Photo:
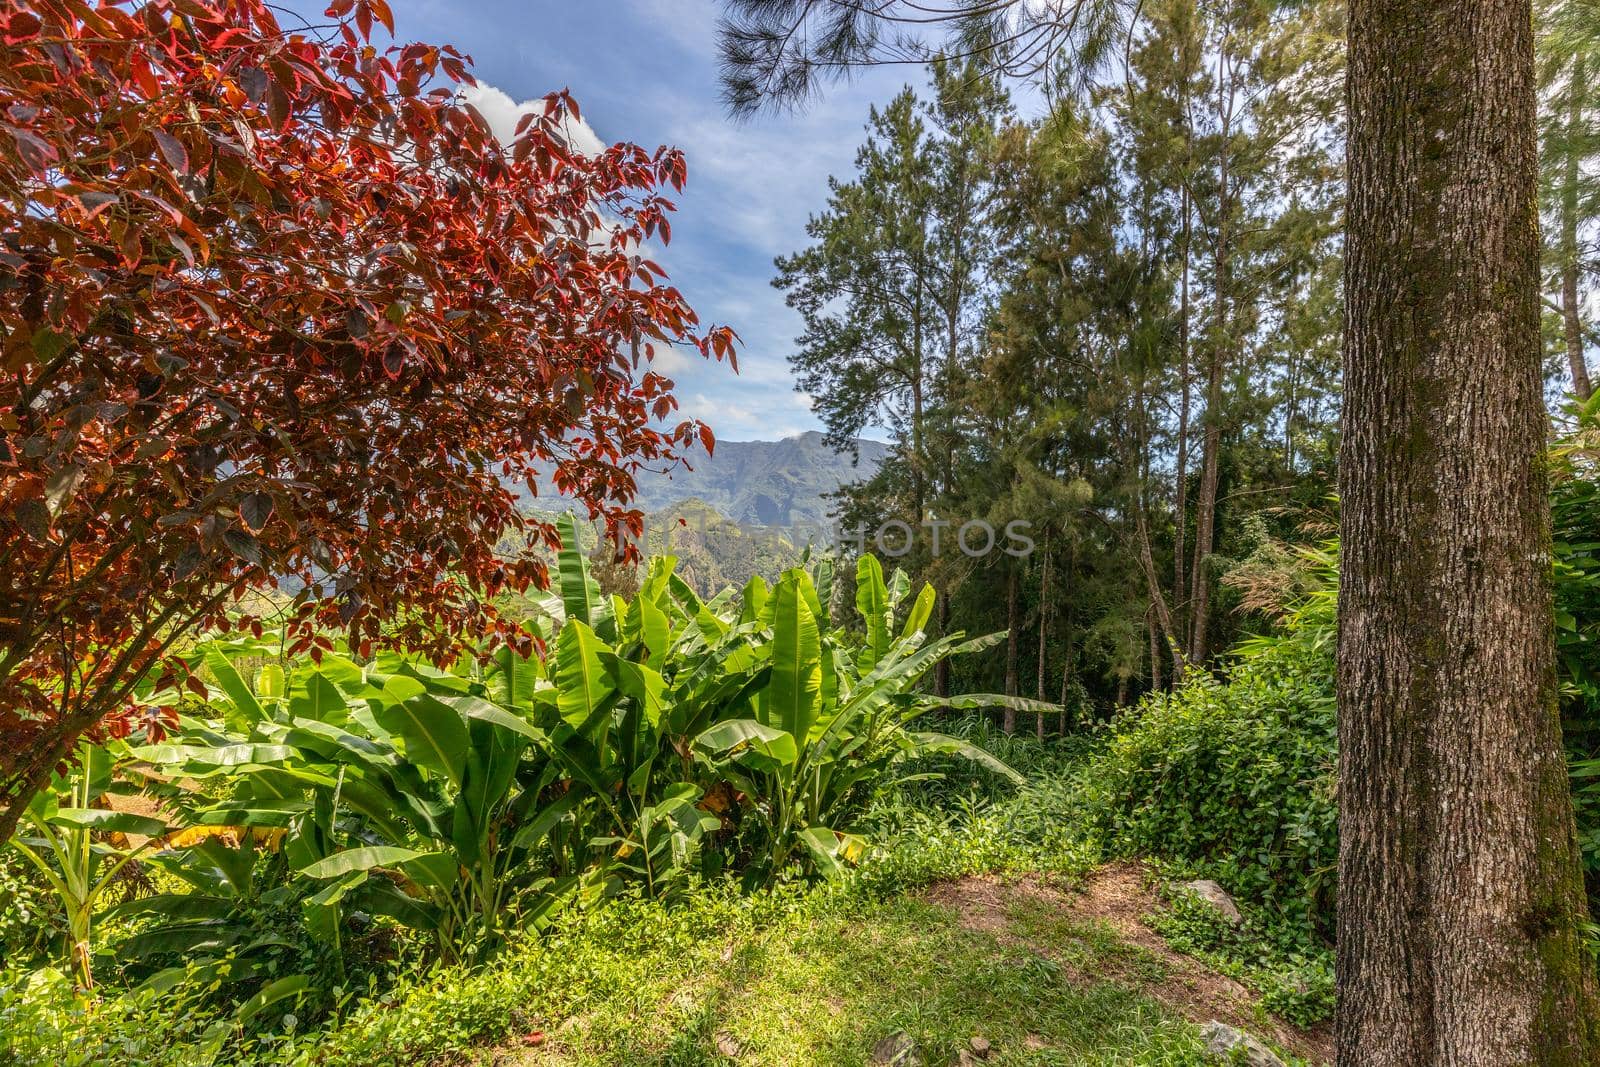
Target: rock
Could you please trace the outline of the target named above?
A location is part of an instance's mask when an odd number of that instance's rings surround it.
[[[1201,1032],[1209,1053],[1216,1062],[1231,1064],[1242,1064],[1246,1067],[1285,1067],[1283,1061],[1253,1036],[1221,1022],[1213,1020],[1202,1027]]]
[[[900,1031],[876,1043],[873,1049],[871,1063],[887,1067],[921,1067],[923,1062],[916,1041],[907,1033]]]
[[[992,1051],[992,1043],[986,1038],[979,1036],[974,1036],[969,1043],[971,1051],[978,1059],[987,1059]]]
[[[1181,888],[1203,901],[1212,907],[1224,921],[1233,926],[1242,925],[1243,917],[1231,895],[1216,882],[1208,879],[1185,882]]]
[[[718,1053],[725,1058],[732,1060],[738,1060],[742,1052],[742,1046],[736,1037],[726,1030],[719,1030],[714,1035],[714,1040]]]

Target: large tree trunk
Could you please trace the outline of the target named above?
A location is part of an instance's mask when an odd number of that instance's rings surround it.
[[[1556,709],[1539,327],[1532,27],[1528,0],[1351,0],[1349,17],[1347,306],[1342,490],[1343,550],[1339,662],[1338,1062],[1349,1066],[1592,1064],[1600,1057],[1593,989],[1578,927],[1585,918],[1570,797]]]

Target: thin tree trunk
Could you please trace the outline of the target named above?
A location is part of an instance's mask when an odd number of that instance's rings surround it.
[[[1174,562],[1173,602],[1180,614],[1185,611],[1188,598],[1185,567],[1187,512],[1188,445],[1191,411],[1190,260],[1192,206],[1186,180],[1182,191],[1182,258],[1180,292],[1180,395],[1176,444]]]
[[[1069,725],[1069,700],[1074,662],[1073,626],[1074,622],[1073,600],[1069,597],[1065,600],[1063,618],[1063,645],[1059,726],[1058,735],[1065,737]],[[1076,565],[1076,540],[1068,542],[1066,588],[1071,589]]]
[[[935,694],[941,698],[949,696],[950,681],[948,656],[940,659],[935,668]],[[940,594],[937,600],[937,614],[940,637],[949,634],[949,598],[947,594]]]
[[[1203,664],[1208,652],[1207,642],[1209,623],[1211,583],[1206,561],[1214,547],[1216,506],[1219,482],[1221,423],[1222,375],[1221,352],[1213,351],[1208,372],[1207,405],[1202,454],[1202,470],[1196,506],[1195,541],[1190,575],[1191,591],[1189,652],[1192,663]]]
[[[1145,581],[1154,623],[1164,634],[1172,636],[1175,632],[1168,604],[1160,588],[1152,554],[1143,501],[1135,501],[1135,533],[1138,561]],[[1185,653],[1175,638],[1169,636],[1168,643],[1175,678],[1181,679],[1186,669]]]
[[[1219,59],[1218,96],[1222,115],[1218,189],[1217,234],[1214,255],[1215,334],[1209,348],[1201,482],[1196,514],[1196,534],[1190,580],[1192,589],[1189,661],[1202,666],[1207,656],[1211,584],[1205,560],[1214,547],[1223,412],[1222,385],[1224,362],[1231,345],[1229,303],[1231,298],[1230,171],[1230,138],[1232,131],[1232,111],[1231,58],[1225,49]]]
[[[1018,665],[1020,629],[1020,603],[1018,573],[1015,564],[1008,567],[1007,584],[1007,610],[1008,628],[1005,670],[1005,695],[1014,697],[1019,695],[1019,678]],[[1016,731],[1016,710],[1009,706],[1004,709],[1003,720],[1003,731],[1009,735]]]
[[[1051,557],[1050,557],[1048,532],[1043,536],[1039,605],[1040,618],[1039,622],[1037,664],[1036,699],[1042,703],[1046,700],[1047,649],[1050,609],[1049,586]],[[1042,709],[1036,712],[1036,736],[1041,741],[1045,735],[1045,715]]]
[[[1161,589],[1158,574],[1154,562],[1144,497],[1148,457],[1147,412],[1142,388],[1136,392],[1135,400],[1136,406],[1137,446],[1141,459],[1134,463],[1141,476],[1135,491],[1133,506],[1137,555],[1151,609],[1155,615],[1155,623],[1168,638],[1169,652],[1172,658],[1174,678],[1181,678],[1185,672],[1186,662],[1184,653],[1175,636],[1176,632],[1168,603]]]
[[[1579,399],[1586,400],[1593,395],[1593,387],[1586,363],[1583,328],[1581,323],[1578,292],[1578,265],[1575,259],[1562,267],[1563,298],[1562,307],[1564,332],[1574,392]]]
[[[923,295],[925,286],[922,257],[918,254],[917,273],[911,329],[911,353],[912,369],[910,386],[912,397],[911,440],[915,518],[911,524],[918,528],[926,516],[926,493],[924,455],[924,351]]]
[[[1562,287],[1562,311],[1564,334],[1574,393],[1582,400],[1588,400],[1593,391],[1585,356],[1585,342],[1578,291],[1579,263],[1577,236],[1578,192],[1580,173],[1577,144],[1572,142],[1568,147],[1563,179],[1560,246]],[[1574,59],[1568,89],[1567,138],[1575,143],[1582,135],[1582,102],[1587,86],[1587,57],[1580,55]]]
[[[1291,344],[1288,351],[1286,371],[1286,402],[1284,420],[1284,450],[1286,474],[1292,477],[1294,473],[1295,455],[1294,429],[1298,414],[1297,348]]]
[[[1338,1062],[1346,1067],[1437,1065],[1590,1065],[1600,1059],[1593,978],[1579,930],[1586,916],[1556,703],[1541,371],[1532,21],[1529,0],[1352,0],[1349,12],[1345,380],[1341,475],[1343,572],[1339,646]]]
[[[1158,692],[1164,688],[1161,665],[1160,644],[1157,625],[1155,621],[1153,610],[1147,610],[1146,619],[1149,642],[1150,674],[1151,692]]]
[[[1070,659],[1063,659],[1060,712],[1058,714],[1058,736],[1065,737],[1069,726],[1069,706],[1068,702],[1071,688],[1072,669]]]

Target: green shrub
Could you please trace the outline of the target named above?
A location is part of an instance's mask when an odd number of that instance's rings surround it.
[[[1266,905],[1331,937],[1333,877],[1337,858],[1336,807],[1333,788],[1336,754],[1332,645],[1334,601],[1331,557],[1319,556],[1328,582],[1295,612],[1284,634],[1251,642],[1241,650],[1225,683],[1202,677],[1169,694],[1161,694],[1124,713],[1109,726],[1104,745],[1091,760],[1085,778],[1091,810],[1111,851],[1177,860],[1196,867],[1245,900]]]
[[[34,961],[59,953],[67,932],[66,916],[60,898],[43,878],[41,872],[13,850],[0,850],[0,958],[13,965]]]
[[[203,982],[183,982],[162,991],[142,990],[120,995],[96,997],[79,993],[66,975],[50,967],[30,972],[0,971],[0,1062],[17,1067],[90,1067],[111,1063],[123,1067],[199,1067],[214,1062],[225,1047],[242,1052],[238,1029],[205,1005],[208,992]]]
[[[1214,907],[1182,889],[1167,889],[1166,909],[1145,918],[1174,950],[1197,957],[1216,970],[1249,985],[1260,994],[1263,1008],[1304,1028],[1333,1017],[1335,984],[1332,952],[1326,947],[1306,937],[1305,928],[1279,922],[1272,913],[1252,909],[1241,926],[1228,923]]]

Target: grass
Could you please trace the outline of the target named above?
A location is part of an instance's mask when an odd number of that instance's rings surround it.
[[[671,903],[627,898],[564,915],[547,931],[525,934],[484,970],[441,968],[390,975],[346,992],[338,1017],[308,1028],[288,1001],[247,1038],[208,1025],[206,990],[179,988],[146,1002],[121,997],[90,1004],[67,997],[9,993],[0,974],[0,1061],[26,1065],[255,1063],[325,1065],[388,1063],[514,1065],[521,1067],[630,1067],[715,1064],[845,1066],[871,1063],[874,1044],[901,1032],[913,1038],[927,1067],[956,1063],[975,1036],[993,1044],[987,1063],[1145,1067],[1206,1063],[1197,1023],[1214,1015],[1173,995],[1206,968],[1171,951],[1146,923],[1131,937],[1128,915],[1161,908],[1124,863],[1116,901],[1096,903],[1101,851],[1075,814],[1075,757],[1011,742],[1033,782],[1019,793],[967,773],[892,789],[876,800],[869,818],[883,847],[861,868],[834,884],[787,883],[747,897],[728,883],[702,884]],[[1220,966],[1229,946],[1201,939],[1202,922],[1175,910],[1167,927]],[[1235,1016],[1266,1040],[1272,1025],[1254,997]]]
[[[913,1037],[929,1064],[952,1063],[975,1035],[988,1039],[995,1048],[989,1062],[1005,1064],[1194,1064],[1202,1059],[1197,1031],[1130,986],[1111,980],[1078,985],[1052,956],[988,931],[965,928],[947,909],[910,895],[860,906],[842,903],[805,910],[771,927],[750,931],[666,978],[636,984],[623,972],[598,985],[579,1013],[548,1031],[542,1044],[499,1062],[600,1067],[725,1064],[736,1049],[738,1063],[754,1065],[868,1065],[874,1044],[901,1031]],[[1071,933],[1051,946],[1084,960],[1122,950],[1115,937],[1089,930]]]

